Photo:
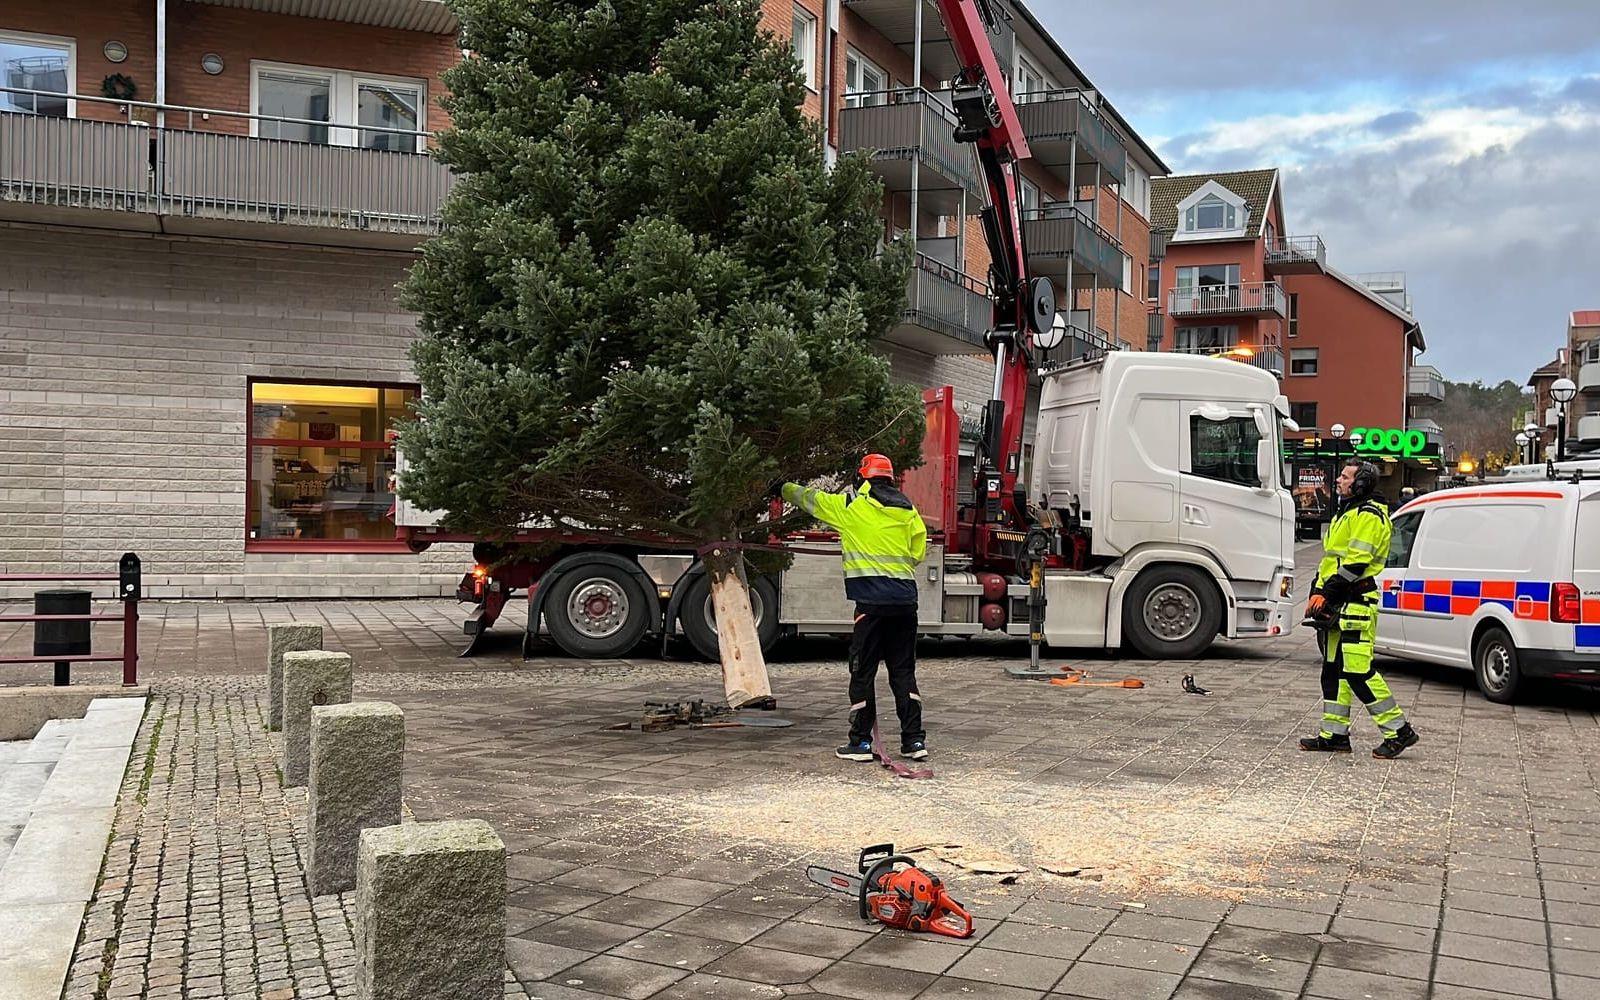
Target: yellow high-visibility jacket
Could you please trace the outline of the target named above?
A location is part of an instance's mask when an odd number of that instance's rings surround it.
[[[1350,594],[1366,589],[1360,582],[1376,577],[1383,569],[1389,552],[1392,529],[1387,509],[1376,500],[1369,499],[1345,507],[1335,516],[1330,525],[1313,592],[1323,594],[1331,600],[1342,600]]]
[[[859,605],[913,607],[917,605],[916,568],[926,555],[926,527],[914,506],[899,490],[885,482],[868,482],[852,497],[788,483],[782,486],[783,499],[839,531],[847,597]]]

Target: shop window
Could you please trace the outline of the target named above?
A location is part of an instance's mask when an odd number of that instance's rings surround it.
[[[247,548],[366,548],[395,546],[395,527],[387,514],[393,502],[394,449],[389,433],[417,396],[415,387],[393,385],[307,384],[262,381],[249,385],[249,433],[247,467]]]
[[[0,112],[20,112],[52,117],[73,117],[76,103],[68,96],[75,90],[75,43],[69,39],[23,33],[0,31],[0,86],[13,89],[0,94]]]

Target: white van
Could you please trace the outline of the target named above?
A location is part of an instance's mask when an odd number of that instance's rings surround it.
[[[1489,700],[1509,703],[1527,678],[1600,682],[1600,480],[1527,482],[1451,489],[1418,497],[1396,511],[1389,557],[1379,580],[1382,597],[1375,649],[1381,654],[1473,669],[1480,689]]]

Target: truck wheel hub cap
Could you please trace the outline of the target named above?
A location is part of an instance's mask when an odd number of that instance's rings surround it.
[[[567,606],[569,622],[582,634],[591,638],[603,638],[613,635],[622,628],[628,617],[628,602],[625,593],[612,581],[600,577],[584,581],[574,588]]]
[[[1198,626],[1200,614],[1200,603],[1195,593],[1188,587],[1181,584],[1169,583],[1157,587],[1146,600],[1144,616],[1146,625],[1155,636],[1168,641],[1180,641],[1191,635]]]

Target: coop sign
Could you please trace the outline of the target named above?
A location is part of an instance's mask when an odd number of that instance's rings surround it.
[[[1358,433],[1361,443],[1355,447],[1358,452],[1364,454],[1412,457],[1423,452],[1427,447],[1426,435],[1420,430],[1413,429],[1375,428],[1354,428],[1351,434],[1352,441]]]

